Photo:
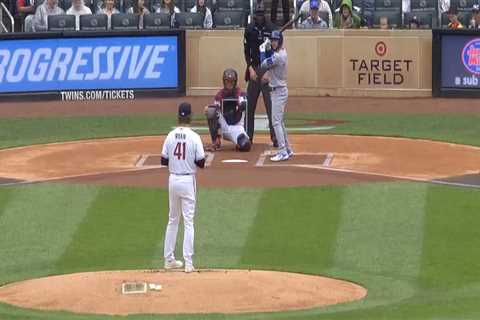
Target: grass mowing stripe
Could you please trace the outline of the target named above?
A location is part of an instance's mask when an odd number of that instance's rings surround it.
[[[253,225],[256,217],[259,203],[265,189],[200,189],[199,195],[197,223],[198,229],[197,235],[196,250],[198,254],[196,259],[201,266],[216,268],[227,267],[231,268],[237,266],[241,259],[242,255],[242,251],[247,239],[249,232]]]
[[[197,268],[231,268],[236,266],[241,257],[241,252],[247,237],[250,228],[255,218],[258,203],[263,191],[262,189],[217,189],[199,188],[197,192],[197,204],[195,220],[195,250],[194,263]],[[177,240],[176,257],[181,259],[182,255],[183,233],[183,226],[181,223]],[[163,261],[164,234],[157,246],[155,262],[160,265]],[[168,217],[168,206],[162,210],[162,215]]]
[[[13,193],[14,189],[9,187],[0,187],[0,222],[2,214],[5,212],[5,209],[9,201],[11,196]],[[0,223],[0,227],[1,229],[1,225]]]
[[[55,262],[62,254],[77,226],[82,220],[97,192],[96,188],[83,186],[72,186],[43,184],[18,187],[12,188],[10,198],[0,219],[0,271],[0,283],[23,279],[25,277],[33,277],[55,272]]]
[[[167,191],[162,189],[124,188],[103,187],[91,207],[87,215],[79,227],[64,253],[57,262],[57,271],[62,272],[76,272],[102,269],[106,270],[150,268],[159,266],[151,266],[155,253],[156,246],[162,237],[167,217],[162,212],[168,205]]]
[[[480,201],[480,190],[450,187],[432,186],[429,191],[427,199],[427,214],[425,238],[424,244],[425,248],[422,263],[421,275],[422,283],[426,288],[435,288],[445,293],[473,285],[477,285],[476,293],[480,293],[478,289],[480,276],[480,257],[477,252],[480,245]],[[474,292],[470,290],[466,292]]]
[[[428,184],[400,183],[386,183],[357,186],[350,186],[344,194],[341,223],[338,233],[336,248],[335,265],[348,270],[364,271],[370,273],[389,276],[417,278],[419,270],[422,251],[423,227],[425,200]]]
[[[242,253],[241,265],[270,269],[277,269],[310,273],[321,273],[323,269],[327,268],[332,265],[334,245],[338,220],[338,212],[341,205],[342,188],[323,187],[318,188],[271,189],[263,193],[254,224]]]

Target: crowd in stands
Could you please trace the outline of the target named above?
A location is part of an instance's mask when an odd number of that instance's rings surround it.
[[[293,0],[300,18],[294,27],[302,29],[320,29],[377,28],[384,29],[403,28],[416,29],[421,28],[446,27],[453,29],[469,28],[480,29],[480,7],[476,0]],[[250,0],[224,0],[238,7],[223,10],[219,5],[222,0],[182,0],[178,6],[174,0],[16,0],[16,12],[21,21],[23,31],[27,32],[48,31],[48,17],[56,15],[75,15],[75,30],[82,29],[80,16],[87,15],[106,15],[106,29],[112,29],[112,16],[123,14],[135,15],[139,30],[144,27],[144,17],[152,14],[156,17],[147,21],[158,21],[168,16],[168,23],[162,22],[162,26],[172,28],[182,26],[186,18],[181,15],[189,11],[192,15],[189,21],[201,19],[201,23],[197,27],[208,29],[215,28],[218,23],[215,18],[221,16],[225,21],[235,19],[230,15],[235,12],[239,13],[236,23],[232,27],[244,27],[247,22],[247,18],[250,13]],[[277,21],[277,14],[278,0],[272,0],[271,7],[271,22],[280,26],[286,23],[291,17],[289,0],[282,0],[283,18],[281,22]]]

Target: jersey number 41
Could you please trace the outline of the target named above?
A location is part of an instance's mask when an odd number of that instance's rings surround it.
[[[183,142],[184,143],[178,142],[175,147],[173,155],[177,157],[180,160],[185,160],[186,154],[186,144],[187,143]]]

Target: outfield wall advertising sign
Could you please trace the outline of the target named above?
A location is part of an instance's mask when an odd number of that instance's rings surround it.
[[[136,35],[130,36],[73,37],[64,37],[40,39],[26,39],[4,40],[0,41],[0,93],[62,92],[62,98],[75,97],[91,100],[106,99],[132,99],[132,90],[139,89],[161,89],[177,91],[185,85],[182,71],[183,43],[179,39],[178,34],[166,35]]]
[[[434,96],[480,96],[480,36],[477,31],[467,30],[454,30],[457,32],[453,32],[446,30],[434,30],[432,56],[432,87]]]
[[[345,43],[344,52],[345,57],[344,64],[344,75],[346,87],[353,88],[397,88],[402,89],[419,87],[418,59],[419,55],[419,40],[412,38],[386,37],[381,39],[373,38],[348,39]]]

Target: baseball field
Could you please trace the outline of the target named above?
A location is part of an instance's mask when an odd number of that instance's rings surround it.
[[[138,314],[125,316],[79,313],[43,308],[56,302],[48,301],[42,306],[25,308],[0,302],[0,319],[64,320],[133,319],[474,319],[480,318],[480,160],[480,105],[477,100],[419,99],[314,98],[291,97],[287,109],[287,128],[291,128],[294,151],[299,153],[285,164],[275,166],[258,160],[269,149],[267,135],[258,133],[253,151],[249,154],[235,153],[226,142],[224,150],[217,152],[208,167],[199,174],[195,226],[195,265],[197,269],[258,270],[279,271],[345,280],[367,289],[367,296],[357,301],[291,311],[219,313],[189,313],[188,309],[174,314]],[[135,166],[139,157],[158,154],[165,134],[175,125],[177,105],[181,98],[129,102],[49,103],[2,103],[0,114],[0,301],[10,298],[2,294],[2,286],[32,279],[88,272],[131,270],[157,270],[163,267],[163,238],[168,216],[167,176],[164,168],[155,165],[142,167]],[[194,107],[195,125],[202,125],[201,109],[210,98],[187,97]],[[95,285],[77,299],[79,303],[88,296],[100,299]],[[230,158],[247,159],[247,164],[231,164],[219,161]],[[49,288],[32,286],[31,291],[48,297]],[[182,276],[181,285],[186,286],[197,274]],[[331,167],[325,165],[325,157],[330,153],[333,158]],[[188,304],[189,290],[177,299]],[[67,281],[63,295],[67,296],[72,292]],[[207,298],[214,293],[206,290],[199,293]],[[297,291],[281,288],[295,297]],[[181,240],[176,255],[181,258]],[[373,151],[380,140],[379,151]]]

